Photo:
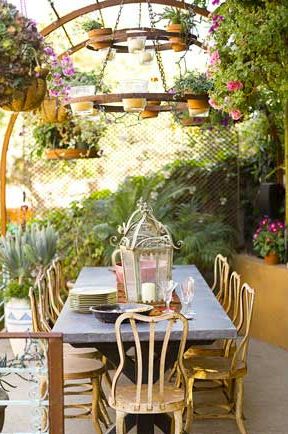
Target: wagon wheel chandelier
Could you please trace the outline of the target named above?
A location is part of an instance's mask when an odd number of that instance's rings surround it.
[[[70,103],[76,107],[77,103],[92,102],[95,109],[107,112],[140,112],[141,118],[150,118],[157,117],[160,112],[167,112],[171,111],[182,112],[187,109],[187,99],[193,100],[194,99],[207,100],[207,95],[197,95],[190,94],[185,96],[171,93],[168,88],[165,73],[161,52],[165,50],[185,51],[185,55],[191,45],[196,45],[202,48],[202,43],[198,41],[197,36],[191,33],[184,35],[179,31],[169,31],[157,28],[155,20],[156,15],[153,11],[152,6],[149,0],[146,1],[150,23],[150,27],[142,27],[141,23],[142,13],[142,6],[140,2],[139,7],[139,18],[138,27],[121,29],[118,29],[121,15],[122,15],[124,4],[123,0],[121,0],[114,28],[106,28],[104,22],[101,12],[100,17],[103,27],[98,34],[88,32],[88,39],[85,45],[88,49],[96,51],[106,50],[100,74],[98,87],[102,87],[105,72],[108,62],[113,59],[115,53],[137,53],[142,55],[142,63],[149,63],[155,56],[159,71],[164,92],[160,93],[149,93],[148,89],[142,88],[139,84],[128,93],[126,86],[117,93],[101,94],[86,96],[81,96],[70,99]],[[147,45],[145,41],[150,41]]]

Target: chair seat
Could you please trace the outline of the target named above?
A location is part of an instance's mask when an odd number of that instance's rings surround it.
[[[192,347],[188,348],[184,354],[184,359],[189,358],[197,356],[225,356],[225,349],[222,341],[222,346],[220,342],[216,342],[210,345],[204,345],[200,347]],[[230,347],[229,351],[229,355],[232,356],[235,352],[236,346],[232,344]]]
[[[215,356],[191,356],[193,357],[183,359],[183,362],[187,377],[192,377],[196,379],[211,379],[209,380],[218,379],[230,379],[244,376],[247,372],[247,368],[245,362],[239,362],[231,371],[231,365],[232,359],[227,357]]]
[[[65,344],[63,345],[64,357],[68,356],[69,357],[89,358],[94,359],[99,358],[102,356],[101,355],[97,349],[91,348],[76,348],[69,344]]]
[[[116,404],[112,400],[110,395],[109,399],[109,405],[116,410],[128,413],[161,413],[172,412],[184,408],[185,404],[184,395],[184,391],[169,384],[165,384],[163,400],[163,404],[159,405],[161,400],[159,390],[159,384],[153,384],[153,393],[152,408],[151,410],[147,408],[147,402],[148,386],[142,383],[141,392],[140,408],[135,408],[136,396],[136,385],[117,385],[116,394]]]
[[[90,378],[103,374],[105,370],[105,367],[100,360],[89,359],[74,357],[64,357],[63,362],[64,360],[64,379],[67,380],[77,379]]]

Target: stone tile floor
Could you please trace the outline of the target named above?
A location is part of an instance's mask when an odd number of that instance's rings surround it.
[[[247,429],[249,434],[288,434],[288,352],[281,349],[253,339],[250,346],[249,363],[249,372],[245,384],[245,404],[244,409]],[[30,432],[28,426],[31,419],[31,409],[26,407],[9,407],[6,412],[6,418],[3,433]],[[239,433],[234,421],[224,420],[208,420],[204,421],[194,421],[193,434],[230,434]],[[66,434],[93,434],[94,432],[92,424],[90,420],[68,420],[66,423]],[[30,384],[19,379],[17,381],[18,387],[9,394],[11,399],[22,399],[26,395]],[[0,353],[10,352],[6,342],[0,340]],[[109,412],[113,418],[113,411]],[[155,434],[161,433],[156,430]],[[135,430],[130,432],[135,434]]]

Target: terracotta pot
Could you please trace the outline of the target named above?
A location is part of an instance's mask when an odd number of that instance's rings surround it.
[[[61,123],[68,119],[69,111],[66,107],[60,105],[55,98],[48,99],[47,97],[42,103],[39,109],[39,113],[41,118],[44,123]]]
[[[34,78],[30,86],[21,90],[13,90],[11,102],[6,104],[0,105],[2,109],[15,112],[30,111],[38,108],[44,99],[46,94],[47,88],[46,82],[45,78]]]
[[[122,99],[123,107],[125,112],[136,112],[143,111],[145,107],[146,103],[146,99],[144,98],[124,98]]]
[[[273,252],[270,253],[264,257],[264,260],[267,265],[274,265],[279,264],[280,260],[278,254]]]
[[[140,117],[143,119],[155,118],[158,117],[159,112],[158,111],[154,111],[148,110],[145,109],[142,113],[141,111]],[[161,104],[160,102],[156,101],[148,101],[147,104],[149,106],[157,106]]]
[[[88,36],[90,40],[89,45],[96,49],[96,50],[110,47],[112,43],[112,37],[111,40],[101,42],[101,36],[113,35],[112,34],[112,28],[103,28],[101,29],[95,29],[88,32]],[[100,40],[98,42],[97,38],[98,39]]]
[[[168,38],[171,43],[171,47],[175,53],[176,52],[185,51],[187,47],[185,41],[182,36],[176,36],[172,36]],[[167,27],[167,32],[177,32],[181,35],[182,31],[182,25],[180,24],[169,24]]]
[[[58,148],[60,149],[47,149],[46,152],[46,158],[50,160],[69,160],[73,159],[90,158],[99,158],[102,156],[103,152],[102,150],[98,150],[93,148],[91,149],[74,149],[72,148],[64,149]]]

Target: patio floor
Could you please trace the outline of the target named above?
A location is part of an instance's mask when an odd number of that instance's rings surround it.
[[[244,409],[246,418],[246,424],[249,434],[287,434],[288,430],[288,376],[287,372],[288,362],[288,352],[279,348],[252,339],[250,348],[249,365],[249,373],[246,380],[245,387],[245,405]],[[233,434],[238,432],[234,421],[224,420],[216,421],[214,420],[194,421],[193,434]],[[27,410],[13,407],[9,409],[6,414],[6,419],[3,433],[11,433],[15,432],[15,421],[17,421],[17,430],[24,432],[24,426],[27,425],[27,418],[31,416]],[[66,434],[78,434],[82,432],[86,434],[94,434],[92,423],[88,420],[70,420],[66,422]],[[10,393],[10,399],[17,398],[24,393],[23,388],[28,387],[24,383],[14,391]],[[4,341],[0,342],[0,346],[1,354],[6,353],[8,348]]]

